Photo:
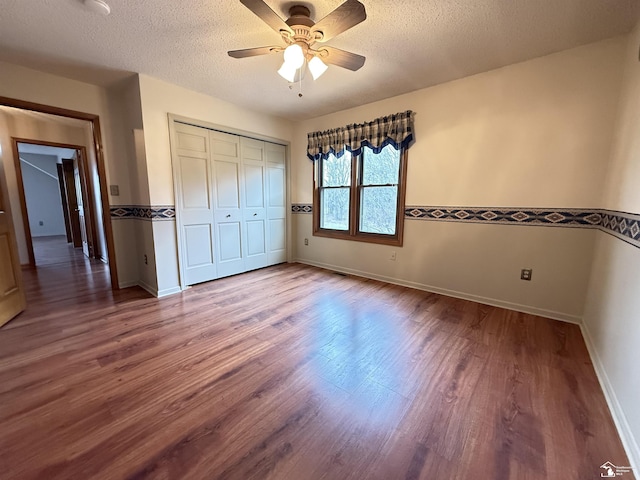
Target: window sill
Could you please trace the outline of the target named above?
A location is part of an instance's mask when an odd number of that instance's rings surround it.
[[[360,233],[356,235],[351,235],[347,232],[342,232],[334,230],[318,229],[313,232],[313,236],[360,242],[402,247],[403,241],[402,237]]]

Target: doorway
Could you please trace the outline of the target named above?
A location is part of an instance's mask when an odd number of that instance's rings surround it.
[[[5,153],[13,154],[14,160],[11,165],[5,162],[5,167],[15,171],[14,194],[9,194],[14,213],[15,229],[18,238],[18,247],[22,248],[19,263],[36,266],[41,266],[54,258],[53,249],[57,251],[60,257],[72,257],[88,265],[101,265],[100,270],[106,273],[113,290],[118,290],[118,282],[108,196],[99,116],[0,96],[0,114],[10,110],[18,112],[29,121],[46,123],[46,127],[32,129],[33,135],[14,135],[10,126],[4,136]],[[36,172],[52,187],[58,185],[56,200],[50,206],[58,210],[54,217],[29,211],[22,178],[27,170],[32,174]],[[29,159],[29,148],[36,146],[68,149],[53,165],[39,165],[37,157]],[[82,124],[84,135],[77,143],[58,143],[49,141],[52,132],[69,125],[74,126]],[[69,160],[67,169],[74,172],[73,181],[65,179],[65,160]],[[77,197],[75,203],[70,194],[75,191]]]
[[[29,258],[29,265],[33,267],[67,262],[77,256],[73,249],[79,250],[86,258],[102,259],[101,246],[106,242],[98,237],[98,232],[91,206],[94,202],[87,176],[86,152],[85,147],[77,145],[56,144],[13,138],[14,156],[24,222],[23,223]]]

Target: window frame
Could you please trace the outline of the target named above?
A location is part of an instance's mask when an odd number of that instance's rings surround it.
[[[362,174],[364,151],[364,147],[359,155],[352,155],[351,162],[351,182],[349,186],[349,228],[345,231],[320,228],[320,195],[321,191],[320,182],[324,159],[314,160],[313,177],[313,236],[396,246],[403,246],[404,219],[408,154],[406,148],[400,148],[398,183],[398,190],[395,235],[362,232],[359,230],[360,224],[360,215],[361,193],[363,189],[362,180]]]

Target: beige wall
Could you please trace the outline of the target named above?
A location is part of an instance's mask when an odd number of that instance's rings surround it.
[[[297,259],[302,262],[354,274],[444,294],[573,322],[580,322],[589,275],[595,232],[590,230],[439,222],[409,220],[405,222],[405,240],[402,248],[360,243],[344,246],[344,241],[312,236],[312,215],[293,214],[295,232],[294,243],[298,246]],[[534,268],[533,280],[527,283],[519,279],[521,268]],[[390,260],[390,253],[396,251],[396,261]],[[304,246],[304,238],[309,238],[309,246]]]
[[[139,75],[143,119],[151,205],[174,205],[168,118],[169,113],[219,125],[284,140],[290,140],[292,123],[287,120],[254,112],[215,98],[179,87],[145,75]]]
[[[584,319],[584,330],[595,366],[615,417],[620,432],[636,472],[640,470],[640,249],[603,232],[598,232],[591,279],[587,296]],[[640,23],[629,37],[626,51],[624,79],[614,142],[612,147],[606,188],[603,199],[604,208],[640,214],[640,64],[638,60],[638,50],[640,43]]]
[[[629,37],[626,50],[623,90],[619,104],[619,112],[615,131],[616,133],[611,152],[611,157],[602,207],[616,210],[640,213],[640,67],[638,55],[640,39],[640,23]]]
[[[187,90],[143,75],[135,76],[107,89],[13,65],[0,62],[0,95],[12,98],[100,115],[108,184],[119,185],[120,195],[115,197],[109,195],[111,205],[174,205],[168,123],[168,112],[199,120],[286,140],[291,139],[291,124],[286,120],[262,115],[202,94]],[[149,222],[138,220],[116,220],[112,222],[120,286],[140,284],[154,293],[164,294],[176,291],[178,285],[176,228],[173,222]],[[16,198],[12,195],[12,212],[19,214],[19,203],[15,204]],[[2,159],[5,164],[11,164],[12,160],[5,154]],[[0,128],[7,135],[8,130],[0,118]],[[21,221],[15,226],[18,234],[23,231]],[[27,254],[23,240],[21,255]],[[69,143],[82,143],[85,138]],[[65,141],[50,137],[51,141]],[[5,153],[12,149],[3,147]],[[137,143],[134,131],[138,132]]]
[[[149,196],[151,205],[175,205],[169,136],[168,114],[170,113],[193,119],[288,141],[291,139],[291,123],[286,120],[254,112],[215,98],[179,87],[144,75],[139,76],[144,131],[146,163],[149,181]],[[153,222],[152,245],[142,246],[147,251],[154,250],[156,261],[158,294],[163,295],[179,290],[179,278],[175,222]]]
[[[126,160],[109,154],[119,140],[113,136],[107,126],[109,122],[109,102],[106,89],[93,85],[41,72],[16,65],[0,62],[0,96],[23,100],[88,113],[100,115],[104,151],[108,181],[117,180],[122,177],[122,168]]]
[[[415,127],[416,142],[411,148],[409,157],[407,203],[411,205],[597,207],[599,202],[615,120],[625,36],[566,51],[326,116],[296,124],[293,149],[295,165],[293,202],[311,202],[311,162],[306,159],[306,132],[343,126],[410,109],[416,112]]]
[[[133,147],[133,128],[142,128],[141,118],[137,123],[134,114],[141,111],[140,102],[131,101],[128,97],[129,89],[135,89],[136,80],[132,78],[121,82],[107,90],[108,107],[109,117],[104,126],[111,136],[119,140],[113,144],[112,155],[121,160],[122,168],[117,175],[110,175],[110,185],[119,185],[119,196],[110,196],[111,205],[127,205],[136,204],[135,199],[136,172],[135,165],[131,160],[134,156]]]
[[[112,205],[149,205],[149,191],[146,162],[144,154],[144,141],[141,103],[138,76],[135,75],[111,87],[108,91],[110,120],[109,129],[112,135],[120,140],[114,144],[114,156],[124,160],[124,168],[117,179],[113,179],[112,183],[119,186],[120,195],[111,197]],[[129,218],[125,219],[114,219],[112,223],[115,236],[121,244],[128,246],[127,250],[118,261],[118,269],[123,271],[119,282],[121,287],[139,284],[154,294],[157,290],[155,262],[149,260],[153,255],[153,247],[146,248],[144,231],[151,228],[150,222],[139,219]],[[149,259],[144,263],[145,253]]]
[[[128,177],[127,156],[113,153],[122,151],[121,144],[122,137],[112,134],[109,97],[107,89],[11,64],[0,62],[0,96],[99,115],[100,119],[107,179],[108,184],[125,184]],[[129,257],[131,249],[127,242],[128,236],[116,235],[114,231],[115,252],[120,284],[131,284],[136,282],[136,278],[130,278],[135,272],[127,271],[126,266],[131,263]],[[12,212],[19,208],[12,199]],[[21,230],[16,224],[16,233]],[[114,199],[110,197],[110,203],[114,204]]]
[[[416,141],[409,153],[407,205],[563,207],[597,207],[600,202],[618,100],[626,38],[619,37],[304,122],[295,125],[292,149],[293,203],[312,203],[312,164],[305,156],[307,132],[338,127],[409,109],[416,111],[415,128]],[[359,273],[432,290],[578,322],[582,316],[595,232],[582,229],[442,223],[413,220],[405,222],[405,246],[397,248],[312,237],[311,215],[294,215],[295,257],[301,261]],[[519,279],[520,268],[533,268],[533,280],[525,283]],[[397,250],[397,261],[388,260],[392,250]],[[304,246],[303,238],[310,238],[310,246]]]

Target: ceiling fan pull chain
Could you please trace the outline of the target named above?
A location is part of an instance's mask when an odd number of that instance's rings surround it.
[[[303,77],[302,73],[302,69],[300,70],[299,81],[299,92],[298,97],[301,98],[303,97],[302,88],[302,77]],[[303,69],[306,65],[306,61],[305,60],[305,65],[303,65]]]

